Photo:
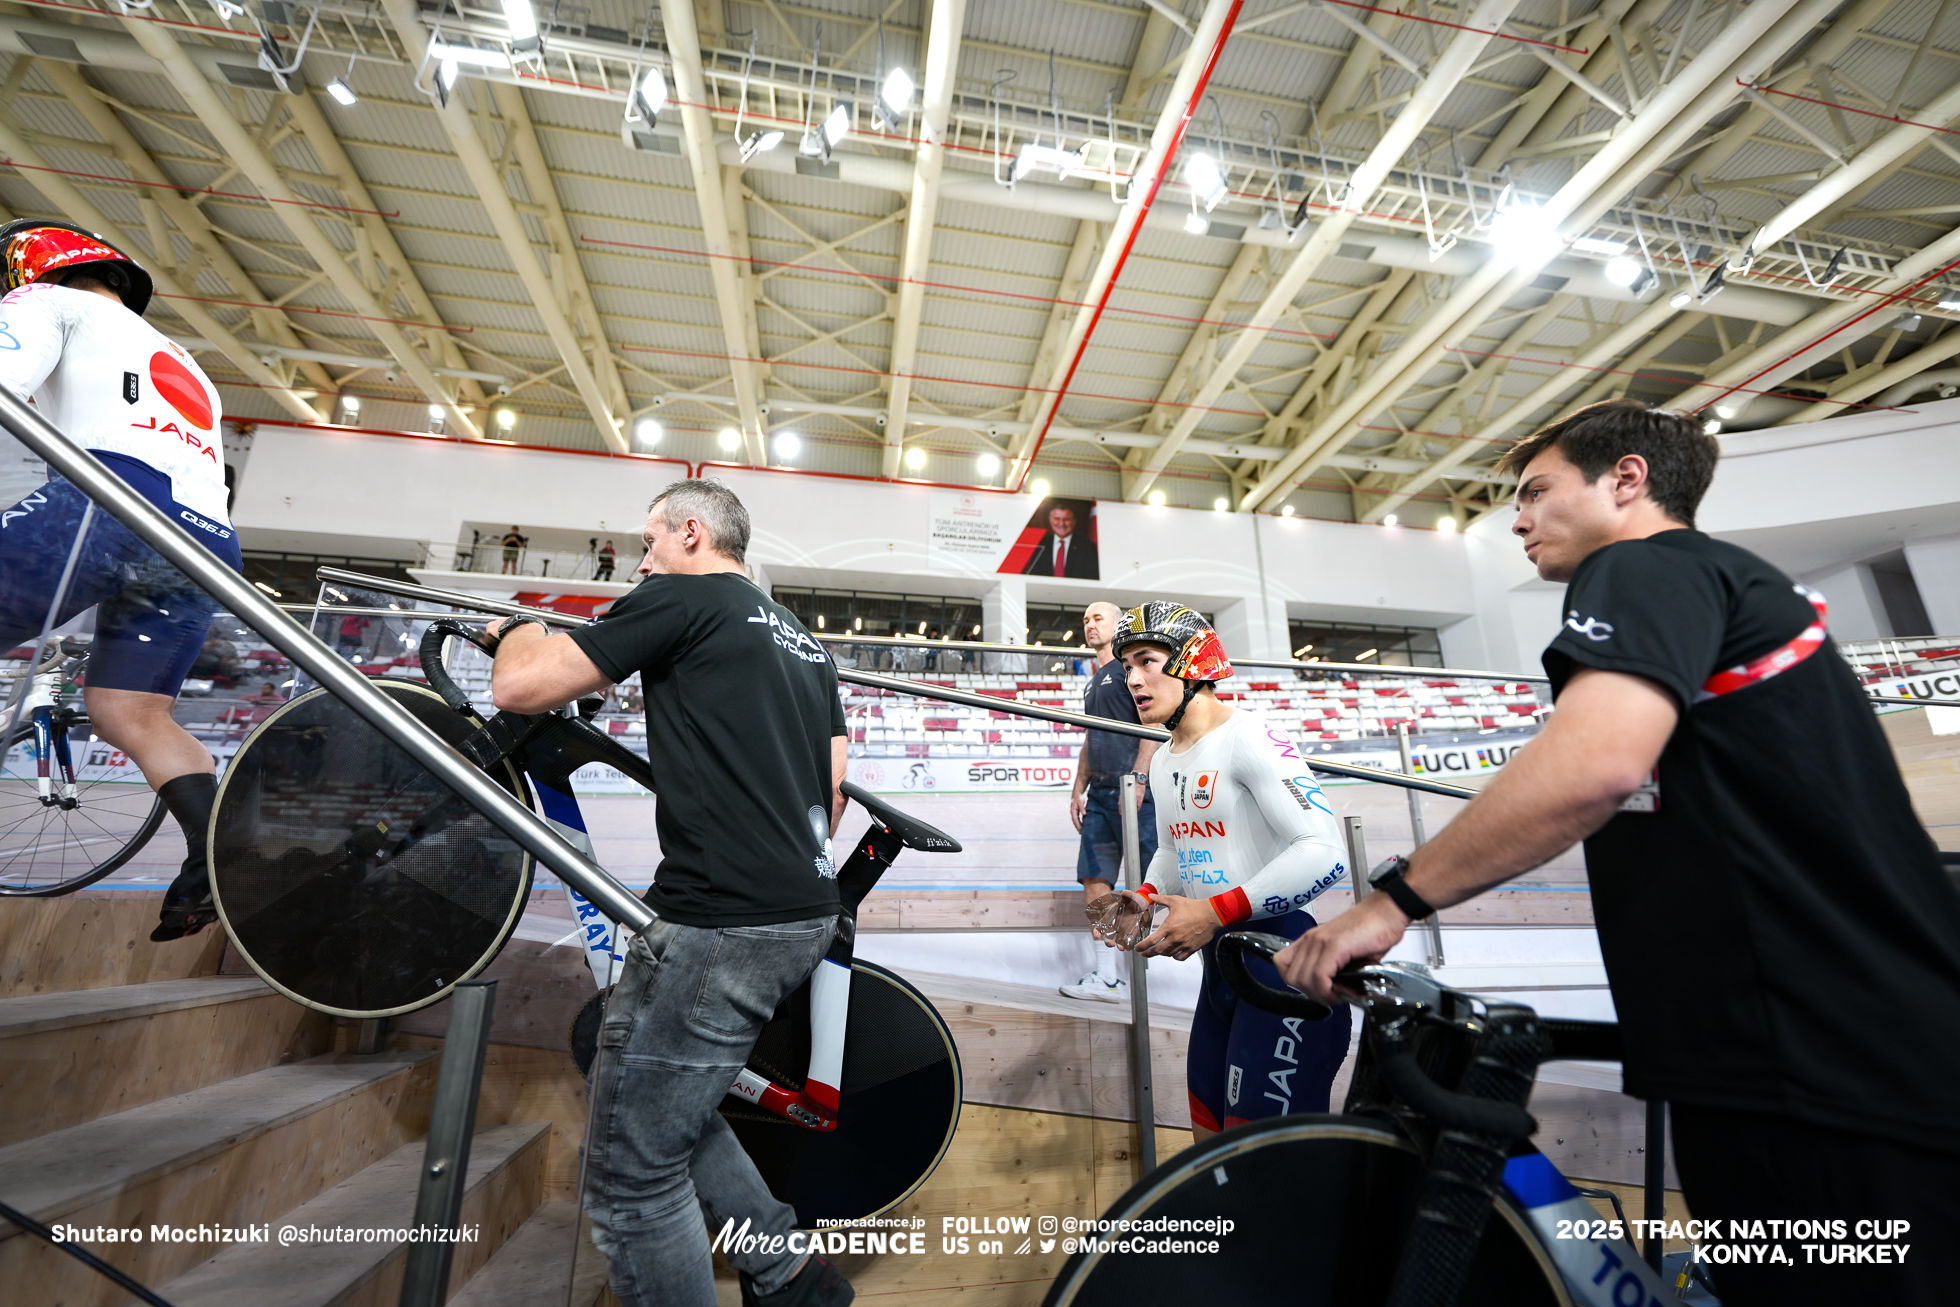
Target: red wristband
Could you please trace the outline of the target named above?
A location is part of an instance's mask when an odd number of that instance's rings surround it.
[[[1224,893],[1211,897],[1207,901],[1223,926],[1229,927],[1249,918],[1252,912],[1249,900],[1242,888],[1235,888]]]

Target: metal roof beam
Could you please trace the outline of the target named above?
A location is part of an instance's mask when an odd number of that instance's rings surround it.
[[[533,305],[566,368],[567,375],[591,415],[602,443],[615,452],[630,452],[618,419],[568,316],[561,310],[549,275],[532,244],[499,169],[476,130],[462,97],[460,79],[446,106],[438,107],[438,118],[481,201],[484,210],[529,294]],[[416,68],[422,65],[429,42],[413,0],[385,0],[383,7]]]
[[[267,199],[285,201],[275,206],[275,213],[354,310],[372,320],[366,324],[432,401],[444,406],[459,431],[471,439],[481,439],[481,433],[471,415],[450,396],[399,327],[387,319],[398,316],[386,310],[323,230],[304,198],[293,191],[255,134],[244,127],[200,69],[160,24],[126,17],[121,21],[139,46],[160,65],[170,82],[211,134],[230,161]]]
[[[1732,22],[1668,83],[1652,92],[1633,119],[1622,123],[1609,143],[1541,206],[1547,220],[1560,231],[1586,229],[1632,187],[1626,178],[1641,176],[1734,99],[1736,76],[1756,76],[1830,13],[1839,0],[1758,0],[1746,22]],[[1351,436],[1353,429],[1384,409],[1420,379],[1446,351],[1445,335],[1468,335],[1538,276],[1549,257],[1532,260],[1512,269],[1496,261],[1461,281],[1442,308],[1427,317],[1367,379],[1329,412],[1245,497],[1240,507],[1247,512],[1306,477]]]
[[[668,41],[687,152],[726,352],[729,356],[742,433],[750,463],[761,465],[767,462],[765,422],[761,402],[763,375],[760,345],[754,325],[754,290],[746,254],[746,223],[738,186],[725,179],[717,150],[702,61],[701,44],[693,0],[663,0],[660,6]],[[731,207],[742,224],[740,247],[731,225]]]
[[[918,147],[915,154],[915,172],[905,217],[905,241],[890,362],[889,398],[882,471],[887,478],[898,476],[907,413],[911,398],[911,373],[915,365],[936,212],[940,176],[964,22],[965,0],[933,0],[926,46]]]
[[[1266,338],[1269,331],[1327,258],[1338,250],[1341,239],[1381,182],[1413,145],[1494,33],[1520,0],[1483,0],[1465,16],[1465,30],[1454,35],[1435,62],[1423,85],[1349,180],[1340,210],[1316,224],[1201,387],[1166,438],[1128,481],[1124,497],[1139,501]]]
[[[196,288],[182,284],[173,271],[152,261],[150,272],[158,292],[168,298],[168,308],[202,335],[217,345],[242,372],[297,418],[311,423],[321,419],[306,397],[293,389],[288,379],[267,366],[195,297]],[[143,248],[88,199],[69,179],[51,170],[34,172],[28,180],[66,220],[86,226],[126,249],[139,250]],[[11,115],[0,114],[0,150],[16,161],[42,170],[50,166],[16,130]]]

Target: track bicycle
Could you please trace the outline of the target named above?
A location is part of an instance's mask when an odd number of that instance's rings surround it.
[[[0,746],[0,896],[49,897],[64,895],[101,880],[128,862],[159,829],[166,811],[161,799],[118,753],[96,738],[85,708],[80,684],[86,672],[90,637],[57,637],[46,640],[33,657],[15,671],[0,672],[0,685],[12,690],[27,682],[19,711]],[[10,705],[0,706],[0,722],[6,722]]]
[[[1364,1037],[1344,1113],[1287,1115],[1236,1127],[1174,1157],[1138,1182],[1104,1213],[1103,1222],[1143,1222],[1140,1236],[1112,1227],[1083,1242],[1052,1285],[1043,1307],[1173,1300],[1188,1294],[1226,1295],[1230,1300],[1336,1307],[1663,1307],[1677,1296],[1595,1210],[1577,1188],[1528,1142],[1536,1125],[1525,1108],[1539,1063],[1555,1058],[1618,1061],[1617,1024],[1542,1018],[1525,1005],[1489,1000],[1440,984],[1419,968],[1386,962],[1341,974],[1340,983],[1363,996]],[[1265,983],[1247,962],[1273,960],[1289,940],[1253,931],[1221,936],[1220,970],[1239,997],[1297,1024],[1326,1018],[1329,1009],[1302,994]],[[1131,1248],[1124,1240],[1204,1239],[1204,1221],[1233,1220],[1212,1256],[1168,1256]]]
[[[214,901],[235,947],[254,970],[288,997],[319,1010],[361,1019],[405,1013],[431,1004],[489,965],[511,934],[530,894],[531,857],[325,692],[316,688],[279,707],[240,746],[220,784],[209,840]],[[902,849],[957,853],[959,842],[848,783],[844,788],[874,819],[838,872],[843,911],[831,949],[809,982],[788,997],[766,1026],[721,1110],[768,1184],[805,1226],[877,1215],[915,1193],[946,1155],[958,1120],[962,1092],[958,1053],[945,1022],[924,995],[888,969],[853,956],[855,909]],[[584,766],[609,765],[651,792],[649,764],[590,723],[598,699],[547,714],[479,713],[444,665],[445,643],[455,638],[489,652],[481,633],[444,619],[431,623],[419,646],[426,682],[382,676],[373,683],[441,735],[589,857],[594,851],[571,777]],[[563,887],[597,991],[571,1023],[570,1049],[582,1072],[589,1072],[606,995],[625,957],[624,931],[568,885]]]

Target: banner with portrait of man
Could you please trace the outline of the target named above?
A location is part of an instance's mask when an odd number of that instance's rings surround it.
[[[1095,502],[1088,499],[1049,497],[1041,500],[998,568],[997,572],[1076,579],[1100,580]]]

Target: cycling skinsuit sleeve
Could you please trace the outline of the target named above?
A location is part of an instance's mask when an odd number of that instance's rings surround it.
[[[1151,885],[1168,888],[1174,874],[1178,894],[1208,899],[1223,925],[1285,915],[1305,905],[1348,874],[1338,823],[1304,759],[1287,735],[1242,709],[1182,754],[1160,748],[1152,759],[1152,782],[1160,823],[1159,855],[1151,867]]]
[[[61,358],[72,323],[70,316],[62,311],[66,297],[41,293],[28,293],[25,286],[0,299],[0,383],[25,403],[39,390]]]

